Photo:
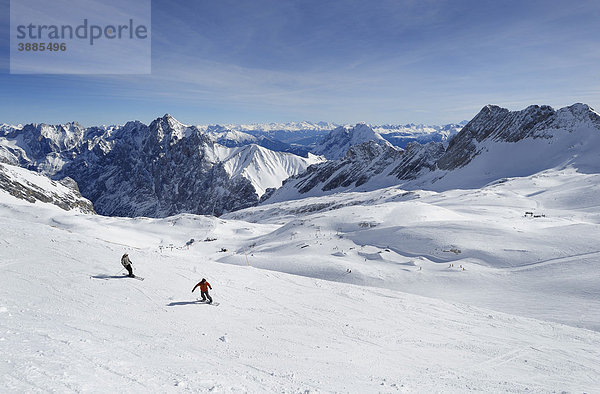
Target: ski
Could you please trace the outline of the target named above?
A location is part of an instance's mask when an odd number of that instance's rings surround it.
[[[90,278],[95,279],[107,280],[112,279],[131,278],[136,279],[142,281],[145,279],[144,277],[136,276],[131,277],[127,275],[97,275],[93,276],[90,276]]]
[[[202,301],[201,299],[197,299],[197,302],[203,304],[211,305],[214,306],[218,306],[219,304],[218,302],[214,302],[210,303],[206,301]]]

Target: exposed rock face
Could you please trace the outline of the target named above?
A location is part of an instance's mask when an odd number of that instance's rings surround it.
[[[584,127],[600,129],[600,115],[587,105],[578,103],[571,106],[555,110],[549,106],[530,106],[523,110],[511,112],[506,109],[489,105],[483,108],[478,115],[465,126],[451,141],[445,154],[437,163],[438,168],[445,170],[452,170],[466,165],[476,156],[482,152],[481,141],[514,143],[529,138],[535,139],[540,138],[551,139],[556,131],[571,132],[578,128]]]
[[[311,195],[319,195],[351,189],[358,188],[368,183],[370,189],[396,184],[403,180],[415,179],[421,172],[434,170],[436,160],[444,154],[445,150],[443,144],[433,142],[426,145],[415,143],[408,144],[406,150],[399,150],[391,146],[380,144],[374,141],[371,141],[351,147],[343,159],[312,165],[304,172],[287,180],[280,190],[275,190],[264,196],[261,201],[273,202],[296,198],[307,193]]]
[[[73,179],[66,178],[58,182],[50,179],[44,176],[25,169],[4,164],[0,164],[0,189],[8,193],[14,197],[32,203],[41,202],[55,205],[65,210],[76,210],[83,213],[95,213],[92,203],[88,200],[82,197],[78,190],[77,185]]]
[[[548,106],[529,106],[525,110],[512,112],[506,109],[496,106],[488,105],[481,110],[450,142],[447,153],[436,163],[440,169],[449,170],[464,166],[476,155],[480,153],[475,144],[484,140],[514,142],[518,141],[531,136],[535,136],[536,128],[555,115],[554,109]]]
[[[171,119],[163,118],[152,123],[148,129],[137,124],[128,124],[127,133],[114,140],[114,146],[107,152],[97,150],[95,155],[84,155],[67,164],[62,172],[80,180],[82,192],[94,202],[99,212],[113,216],[148,216],[155,217],[166,216],[182,212],[209,213],[218,214],[254,204],[259,200],[250,181],[244,178],[231,179],[220,162],[216,161],[210,149],[216,146],[206,135],[175,125]]]
[[[80,152],[84,144],[85,130],[81,125],[74,122],[63,125],[53,126],[42,124],[33,125],[33,124],[26,125],[21,128],[7,128],[1,137],[18,142],[14,145],[6,144],[1,146],[0,161],[10,164],[41,171],[49,175],[54,175],[67,162]]]
[[[359,186],[363,184],[373,176],[380,174],[398,158],[401,153],[391,146],[383,145],[371,141],[350,148],[343,159],[310,166],[306,172],[296,177],[299,181],[295,184],[300,193],[305,193],[320,184],[323,191],[328,191],[336,189],[340,187]]]
[[[400,158],[399,162],[389,174],[390,176],[394,176],[400,180],[409,180],[416,179],[418,175],[426,171],[433,171],[436,167],[436,163],[445,152],[444,143],[432,142],[424,145],[414,142],[407,145]]]

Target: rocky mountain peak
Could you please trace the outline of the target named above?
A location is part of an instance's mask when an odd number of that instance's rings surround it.
[[[542,138],[549,139],[561,132],[571,132],[583,128],[600,129],[600,115],[586,104],[577,103],[570,106],[555,110],[547,105],[532,105],[520,111],[512,111],[496,106],[486,106],[452,139],[445,154],[437,163],[439,168],[445,170],[452,170],[463,166],[467,164],[484,149],[481,144],[487,141],[515,143],[528,138]]]
[[[180,140],[190,135],[191,133],[191,128],[185,125],[177,120],[169,114],[165,114],[163,117],[155,119],[149,126],[152,137],[156,137],[159,142],[161,142],[166,139],[169,142]]]
[[[339,159],[344,157],[350,147],[370,141],[374,141],[380,144],[392,146],[391,144],[378,134],[369,126],[364,123],[360,123],[353,126],[341,126],[333,130],[324,137],[320,142],[318,146],[312,153],[325,156],[327,159],[334,160]]]
[[[590,123],[594,125],[600,125],[600,114],[592,108],[586,104],[581,103],[577,103],[570,106],[563,108],[559,109],[556,113],[556,121],[559,122],[569,120],[572,122],[575,121]]]

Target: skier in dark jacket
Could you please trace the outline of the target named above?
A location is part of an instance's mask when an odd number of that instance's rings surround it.
[[[127,270],[129,274],[128,276],[131,277],[135,277],[135,275],[133,273],[132,263],[127,253],[126,253],[122,256],[121,263]]]
[[[208,292],[209,287],[212,291],[212,288],[209,282],[208,283],[204,277],[200,282],[196,284],[192,291],[193,292],[198,287],[200,287],[201,293],[202,301],[206,301],[207,297],[208,299],[208,303],[212,303],[213,301],[211,297]]]

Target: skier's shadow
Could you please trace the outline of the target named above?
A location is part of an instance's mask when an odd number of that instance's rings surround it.
[[[91,278],[100,279],[106,279],[104,280],[113,279],[118,279],[125,278],[128,276],[122,275],[107,275],[101,274],[99,275],[95,275],[91,276]]]
[[[184,301],[180,302],[172,302],[166,305],[169,306],[178,306],[187,305],[198,304],[203,303],[200,301]]]

